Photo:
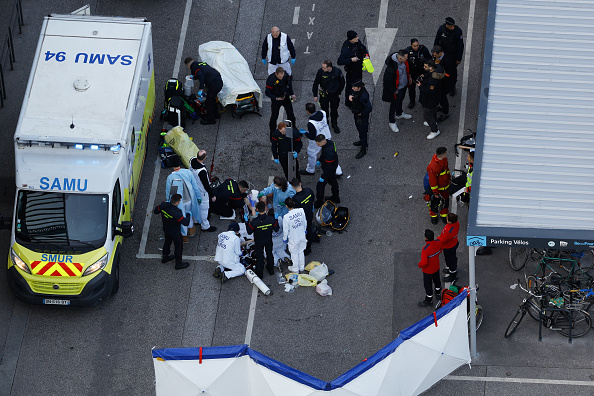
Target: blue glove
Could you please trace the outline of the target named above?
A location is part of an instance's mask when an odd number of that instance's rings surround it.
[[[279,164],[279,159],[274,159],[273,161],[277,164]]]
[[[247,211],[244,215],[244,218],[245,222],[248,222],[249,216],[248,218],[248,214]]]
[[[262,59],[262,62],[265,66],[267,63],[266,59]]]
[[[295,58],[292,58],[290,62],[292,64],[290,65],[294,65],[295,61]]]
[[[288,240],[283,240],[284,244],[288,244]]]
[[[316,167],[320,167],[321,165],[320,161],[316,161]]]
[[[324,181],[325,180],[321,177],[320,176],[319,182],[323,183]]]
[[[203,90],[199,90],[198,92],[198,96],[203,96]]]
[[[300,128],[299,131],[301,134],[306,134],[308,131],[302,128]]]
[[[274,218],[277,219],[278,219],[279,216],[278,213],[274,213]]]
[[[298,153],[297,152],[293,152],[293,158],[297,158],[298,157]]]

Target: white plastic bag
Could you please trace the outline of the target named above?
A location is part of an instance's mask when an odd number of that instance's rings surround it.
[[[309,275],[313,277],[319,282],[325,279],[329,272],[327,265],[324,263],[320,264],[322,265],[317,266],[311,270],[310,269]]]
[[[324,296],[331,296],[332,294],[332,288],[327,284],[327,280],[325,279],[319,283],[316,287],[316,291],[319,295]]]

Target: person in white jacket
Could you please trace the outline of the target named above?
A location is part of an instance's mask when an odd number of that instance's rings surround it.
[[[239,261],[242,254],[241,245],[241,241],[239,237],[240,229],[238,223],[233,222],[229,226],[227,231],[219,234],[216,248],[215,259],[219,264],[215,269],[213,276],[221,279],[221,282],[224,282],[231,278],[243,275],[245,272],[245,266]]]
[[[304,251],[307,245],[306,234],[306,230],[307,220],[303,208],[297,208],[292,198],[286,198],[285,203],[289,211],[283,218],[283,232],[284,240],[288,245],[293,265],[288,267],[289,271],[297,273],[303,271],[305,267],[305,262]]]

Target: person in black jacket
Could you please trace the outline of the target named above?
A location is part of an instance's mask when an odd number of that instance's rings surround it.
[[[292,198],[295,203],[297,208],[303,208],[304,210],[307,222],[306,234],[307,244],[304,254],[307,255],[311,252],[311,246],[312,242],[319,242],[319,238],[315,233],[313,229],[314,203],[315,199],[315,195],[312,189],[302,186],[301,180],[296,178],[291,181],[291,186],[295,189],[296,193]]]
[[[214,226],[210,225],[208,218],[210,203],[214,196],[210,183],[211,183],[209,173],[204,163],[207,154],[205,150],[200,150],[197,154],[197,156],[190,159],[189,168],[193,173],[200,191],[199,201],[201,226],[202,231],[209,232],[213,232],[218,229]]]
[[[272,235],[273,231],[278,232],[280,228],[277,220],[273,217],[266,214],[266,203],[260,200],[256,205],[258,216],[256,217],[247,225],[246,230],[249,235],[254,234],[255,249],[257,261],[255,271],[254,271],[258,277],[263,278],[264,262],[264,251],[266,251],[267,262],[266,267],[269,275],[274,275],[274,258],[272,250],[273,246]]]
[[[451,92],[452,86],[454,83],[452,76],[456,71],[456,66],[455,59],[453,56],[445,54],[442,48],[438,44],[431,49],[432,55],[436,65],[443,67],[445,74],[442,83],[442,89],[440,103],[440,108],[437,109],[443,113],[438,117],[437,121],[441,122],[449,118],[449,102],[447,96],[448,92]]]
[[[409,119],[413,117],[410,114],[404,113],[402,105],[406,94],[407,88],[412,82],[410,71],[410,67],[407,61],[408,53],[403,48],[387,57],[385,61],[386,69],[384,74],[382,100],[390,103],[389,114],[389,126],[393,132],[400,132],[396,122],[397,119]]]
[[[414,38],[411,41],[411,45],[406,50],[408,54],[408,62],[412,81],[416,81],[420,75],[424,74],[424,60],[432,58],[428,48],[419,43],[418,39]],[[416,100],[416,84],[411,84],[408,86],[409,100],[408,108],[411,109],[415,106]]]
[[[214,196],[211,200],[210,208],[210,212],[225,217],[235,217],[235,209],[241,214],[244,204],[247,204],[251,209],[251,205],[247,197],[247,192],[249,188],[248,182],[244,180],[237,182],[232,179],[227,179],[220,185],[212,190]]]
[[[338,157],[335,143],[331,140],[327,139],[324,135],[318,135],[315,140],[317,145],[322,148],[319,160],[322,168],[322,174],[317,184],[316,189],[317,200],[314,204],[314,208],[319,208],[325,202],[321,199],[331,200],[335,203],[340,203],[339,190],[336,174],[336,169],[338,165]],[[324,198],[325,187],[328,182],[331,186],[332,195]]]
[[[454,58],[455,65],[451,74],[444,65],[446,73],[450,74],[451,82],[448,93],[452,96],[454,96],[456,92],[455,85],[457,81],[457,67],[461,62],[464,49],[463,34],[462,30],[456,25],[454,19],[451,17],[447,17],[444,24],[439,27],[434,41],[434,45],[439,45],[448,56]]]
[[[190,222],[191,214],[187,213],[185,218],[182,212],[177,206],[180,204],[182,197],[180,194],[174,194],[171,198],[170,202],[163,202],[156,206],[153,212],[155,214],[161,214],[163,229],[165,235],[165,239],[162,252],[162,263],[167,263],[175,258],[175,269],[177,270],[189,267],[189,262],[182,262],[183,242],[182,243],[181,225],[188,226]],[[174,256],[170,255],[172,241],[174,245]]]
[[[292,105],[292,101],[296,99],[293,90],[290,76],[286,75],[285,71],[282,67],[278,67],[275,72],[269,75],[266,81],[265,95],[271,99],[271,115],[269,123],[270,131],[270,140],[272,143],[272,135],[276,129],[279,112],[281,107],[284,107],[288,118],[293,123],[292,127],[296,129],[296,121]]]
[[[346,73],[345,103],[349,108],[351,104],[348,98],[350,94],[352,85],[354,83],[362,80],[362,71],[363,59],[369,58],[368,51],[364,44],[360,41],[356,32],[350,29],[347,33],[347,39],[343,44],[340,55],[337,62],[338,65],[343,65]]]
[[[288,155],[292,155],[295,162],[296,177],[300,178],[299,168],[298,155],[302,148],[301,133],[297,130],[293,129],[293,146],[291,151],[291,138],[286,136],[286,123],[281,122],[278,124],[278,128],[273,134],[271,148],[275,163],[280,163],[283,169],[286,178],[288,179]]]
[[[204,125],[213,124],[217,122],[214,120],[220,118],[216,102],[218,93],[220,92],[223,86],[222,78],[219,72],[204,62],[200,62],[194,61],[190,56],[184,60],[184,62],[190,71],[194,80],[199,80],[199,97],[206,86],[207,90],[205,106],[207,112],[206,119],[203,119],[199,122]]]
[[[355,157],[356,159],[360,159],[366,154],[368,145],[367,139],[369,127],[369,118],[372,107],[368,93],[363,82],[360,81],[353,84],[349,97],[349,101],[352,103],[351,110],[353,111],[356,127],[359,133],[359,140],[353,143],[354,146],[361,146],[359,153]]]
[[[436,137],[440,134],[437,124],[437,111],[436,109],[440,101],[441,95],[441,81],[444,77],[445,73],[440,65],[436,66],[434,61],[430,59],[424,61],[425,74],[416,81],[420,91],[420,97],[419,101],[423,108],[424,125],[430,127],[431,131],[427,138],[428,139],[432,139]]]
[[[345,86],[345,80],[340,69],[333,66],[331,60],[325,60],[322,64],[315,77],[312,89],[314,101],[318,101],[318,96],[321,108],[328,114],[330,107],[330,118],[332,127],[335,133],[340,133],[340,129],[337,124],[338,114],[338,109],[340,102],[340,94]]]

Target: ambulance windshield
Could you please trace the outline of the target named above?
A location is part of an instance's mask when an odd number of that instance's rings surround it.
[[[78,194],[51,192],[27,191],[19,191],[17,205],[15,232],[17,242],[32,250],[67,251],[76,251],[82,253],[97,249],[103,246],[106,238],[109,201],[108,195],[94,194]]]

